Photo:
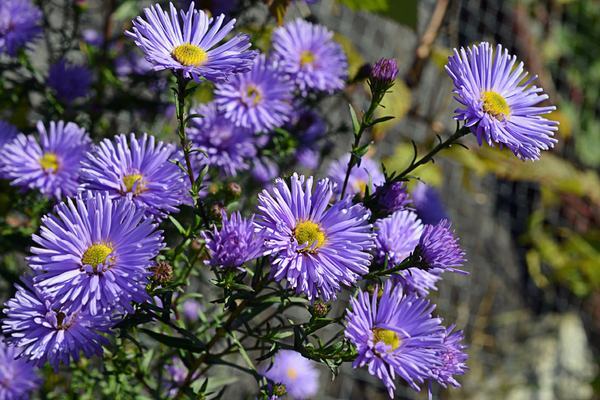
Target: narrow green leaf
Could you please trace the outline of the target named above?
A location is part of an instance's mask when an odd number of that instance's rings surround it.
[[[358,135],[360,131],[360,125],[358,121],[357,117],[353,108],[351,104],[349,104],[349,107],[351,115],[352,120],[353,130],[355,137],[358,136]]]
[[[184,121],[186,124],[190,119],[197,118],[204,118],[204,116],[200,114],[191,114],[187,116]]]
[[[183,228],[183,227],[173,216],[169,215],[168,217],[169,219],[177,229],[179,233],[183,236],[184,236],[187,234],[187,230]]]
[[[381,117],[376,119],[372,121],[371,125],[375,125],[375,124],[383,122],[388,121],[395,118],[394,116],[384,116],[386,117]]]
[[[168,336],[166,335],[149,330],[150,329],[141,328],[140,330],[157,341],[168,346],[181,349],[190,351],[196,353],[200,353],[205,351],[205,347],[196,344],[192,342],[187,339]]]

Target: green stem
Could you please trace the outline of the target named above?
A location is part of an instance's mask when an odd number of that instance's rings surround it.
[[[439,144],[426,155],[417,162],[412,164],[401,173],[394,178],[393,182],[399,181],[406,177],[408,174],[420,166],[425,164],[432,160],[435,155],[442,150],[449,147],[462,137],[470,133],[470,128],[464,126],[461,128],[456,130],[456,132],[449,138],[445,141]]]
[[[177,91],[178,113],[179,131],[180,141],[183,148],[187,171],[188,176],[191,184],[191,191],[196,198],[197,196],[196,205],[202,219],[207,229],[210,228],[209,220],[204,209],[204,205],[198,194],[190,157],[190,153],[191,147],[188,142],[185,130],[186,126],[185,113],[185,107],[186,87],[191,80],[184,77],[182,72],[180,71],[176,74],[178,87]]]
[[[353,150],[354,151],[358,148],[362,135],[367,128],[372,126],[372,120],[376,109],[383,98],[384,93],[376,97],[373,97],[369,108],[362,118],[361,125],[359,131],[355,136],[355,140]],[[342,188],[341,197],[343,200],[345,193],[349,178],[354,162],[353,155],[351,155],[348,165],[346,174]]]
[[[189,368],[188,373],[175,398],[176,399],[180,398],[183,393],[182,389],[189,386],[196,371],[209,356],[209,351],[227,332],[232,324],[252,300],[253,299],[246,299],[239,304],[236,309],[232,312],[227,320],[223,325],[216,333],[209,343],[206,344],[206,352],[201,355]],[[269,281],[268,275],[257,283],[254,289],[257,294],[260,288]]]

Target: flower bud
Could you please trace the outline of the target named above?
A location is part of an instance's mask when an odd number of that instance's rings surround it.
[[[326,317],[330,309],[329,305],[326,303],[322,301],[316,301],[310,311],[313,316],[317,318],[322,318]]]
[[[273,385],[273,395],[281,397],[287,394],[287,391],[285,385],[281,383],[280,383]]]
[[[222,212],[225,212],[227,215],[227,210],[224,204],[220,202],[216,202],[211,206],[210,213],[210,218],[215,221],[221,221],[223,217],[222,216]]]
[[[372,81],[376,81],[382,84],[388,85],[392,84],[399,72],[395,58],[389,59],[382,58],[380,61],[375,64],[373,68],[371,73],[371,77]]]
[[[168,263],[164,262],[160,262],[152,267],[152,272],[153,274],[151,279],[155,283],[159,284],[163,284],[167,283],[172,279],[173,273],[173,269]]]
[[[403,182],[395,182],[390,185],[377,186],[375,192],[375,196],[377,204],[381,209],[383,211],[387,213],[393,213],[402,209],[406,208],[406,206],[412,202],[407,192],[406,194],[406,186],[404,186]]]
[[[234,182],[232,182],[227,185],[227,191],[232,195],[236,197],[240,196],[242,192],[241,186],[238,184]]]

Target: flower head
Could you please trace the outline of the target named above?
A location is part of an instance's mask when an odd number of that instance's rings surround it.
[[[239,212],[233,214],[228,218],[227,213],[222,212],[222,227],[220,231],[214,226],[214,232],[206,231],[201,233],[212,258],[209,260],[205,260],[205,264],[218,266],[220,268],[236,268],[243,271],[242,265],[246,262],[256,258],[262,255],[264,251],[264,234],[255,232],[254,219],[254,215],[248,220],[244,219]]]
[[[387,213],[392,213],[406,208],[412,201],[409,197],[408,193],[406,193],[406,186],[401,182],[395,182],[388,186],[381,184],[380,186],[376,186],[375,192],[375,196],[377,200],[377,204],[381,209]]]
[[[383,96],[384,93],[392,87],[395,79],[399,72],[395,58],[389,59],[383,58],[373,66],[370,77],[369,82],[373,96]]]
[[[167,160],[181,158],[173,144],[164,144],[161,140],[156,144],[154,136],[145,134],[138,140],[132,132],[129,136],[129,143],[124,133],[115,137],[115,143],[106,138],[88,154],[82,165],[81,174],[82,185],[79,190],[84,191],[88,190],[107,191],[112,199],[125,197],[132,201],[139,207],[145,208],[145,215],[165,218],[168,213],[174,213],[179,211],[177,207],[188,200],[187,190],[189,182],[186,175],[179,167]]]
[[[376,262],[384,264],[386,257],[388,260],[388,266],[392,267],[399,264],[413,252],[419,241],[424,228],[422,223],[413,212],[406,210],[394,212],[391,216],[384,219],[379,220],[374,224],[376,235],[375,246],[376,244]]]
[[[368,157],[362,157],[360,166],[354,165],[350,173],[346,190],[346,194],[354,195],[358,193],[364,193],[367,186],[372,182],[371,190],[376,186],[384,185],[385,177],[381,171],[379,165]],[[327,173],[327,177],[333,182],[337,184],[335,191],[336,196],[339,197],[341,193],[350,159],[350,154],[346,154],[338,160],[332,161]]]
[[[0,150],[6,144],[13,140],[17,136],[18,132],[17,128],[11,124],[7,121],[0,119]]]
[[[266,367],[262,370],[261,374],[275,383],[284,384],[288,395],[294,399],[301,400],[309,398],[315,395],[319,386],[319,371],[314,367],[314,363],[295,351],[287,350],[283,350],[274,356],[273,364],[270,368]]]
[[[419,182],[411,193],[415,210],[420,219],[426,224],[435,225],[444,219],[449,219],[444,205],[441,200],[439,193],[436,189],[422,182]]]
[[[33,284],[31,275],[23,279],[26,288],[15,284],[17,290],[16,297],[5,303],[6,307],[3,311],[8,317],[2,320],[2,329],[5,334],[12,334],[10,338],[4,339],[6,343],[23,349],[19,356],[41,368],[48,360],[57,374],[60,361],[65,365],[69,365],[71,357],[75,362],[79,360],[81,350],[88,359],[94,354],[102,358],[103,352],[101,345],[110,345],[110,341],[99,333],[110,333],[109,329],[114,323],[108,315],[100,315],[94,316],[80,308],[65,310],[60,307],[56,308]]]
[[[154,70],[170,69],[174,71],[182,71],[184,77],[193,79],[198,83],[202,82],[202,77],[214,82],[226,81],[234,74],[246,72],[252,68],[252,63],[258,52],[254,51],[245,51],[250,47],[249,36],[239,34],[222,45],[218,45],[234,27],[235,19],[231,20],[222,26],[225,15],[221,14],[215,21],[203,11],[194,9],[192,2],[187,12],[180,10],[182,27],[174,5],[170,2],[170,15],[157,4],[153,7],[144,9],[147,21],[138,16],[133,22],[132,32],[125,31],[126,35],[136,39],[135,43],[147,54],[146,59],[154,65]]]
[[[41,386],[44,380],[40,375],[33,364],[25,362],[27,361],[18,357],[22,349],[14,347],[9,347],[0,341],[0,399],[9,400],[26,400],[30,398],[30,393]]]
[[[403,295],[401,285],[392,290],[392,282],[388,279],[379,298],[359,289],[358,297],[350,299],[351,306],[344,324],[346,328],[345,334],[355,345],[358,355],[353,364],[354,369],[369,364],[369,373],[380,378],[388,389],[390,397],[394,397],[394,378],[396,374],[409,383],[414,390],[421,391],[415,381],[422,383],[431,376],[431,369],[442,365],[436,350],[442,349],[443,331],[440,318],[432,318],[431,312],[436,307],[415,294]]]
[[[254,158],[253,162],[253,166],[251,172],[252,177],[261,185],[265,188],[267,184],[272,184],[274,180],[279,174],[279,168],[276,164],[266,157],[260,158]]]
[[[200,106],[190,113],[202,114],[205,118],[193,118],[190,122],[187,132],[193,149],[203,150],[207,154],[208,158],[202,153],[198,152],[193,153],[201,165],[207,164],[211,167],[217,167],[222,174],[236,177],[238,172],[249,169],[248,160],[256,155],[255,139],[252,131],[246,128],[237,126],[231,121],[224,117],[224,113],[218,110],[214,101]]]
[[[80,163],[91,144],[91,139],[84,129],[71,122],[66,123],[62,121],[50,122],[50,129],[48,134],[43,123],[39,121],[36,125],[41,139],[41,147],[32,135],[18,134],[15,140],[5,145],[0,155],[0,164],[5,178],[12,180],[11,185],[22,186],[24,190],[39,189],[43,195],[59,200],[64,196],[72,196],[77,192]]]
[[[418,250],[415,252],[421,264],[433,268],[438,268],[444,271],[457,272],[457,273],[468,274],[468,272],[458,270],[453,267],[461,267],[465,261],[464,257],[465,253],[460,247],[458,243],[458,238],[454,238],[454,231],[450,231],[451,222],[443,220],[436,225],[426,225],[419,240]]]
[[[462,351],[469,347],[458,343],[464,339],[463,331],[458,331],[451,333],[455,326],[454,323],[444,330],[444,338],[443,342],[444,348],[437,350],[438,354],[442,361],[442,365],[436,367],[432,369],[433,379],[437,381],[446,389],[446,384],[451,384],[454,388],[461,387],[459,383],[452,375],[465,375],[465,370],[469,370],[465,362],[470,356]]]
[[[60,60],[58,63],[50,67],[47,85],[56,91],[56,96],[64,101],[68,104],[72,103],[76,98],[85,97],[88,93],[89,87],[93,80],[92,73],[86,66],[76,65],[67,65],[65,60]]]
[[[0,179],[4,179],[2,155],[4,145],[10,142],[17,136],[18,132],[17,128],[8,122],[0,118]]]
[[[131,301],[142,302],[150,299],[145,290],[146,277],[153,275],[146,270],[155,264],[153,260],[163,246],[161,231],[155,231],[156,227],[151,218],[143,220],[144,212],[127,199],[112,201],[107,193],[89,192],[57,205],[54,210],[55,214],[48,214],[41,219],[44,224],[39,235],[33,235],[32,239],[41,247],[31,247],[34,256],[28,257],[29,265],[34,271],[44,272],[34,278],[34,282],[44,295],[66,309],[75,310],[86,307],[92,315],[104,313],[113,308],[134,313]]]
[[[538,95],[543,89],[531,84],[537,77],[536,75],[524,81],[527,74],[524,70],[522,61],[516,68],[516,56],[510,56],[499,44],[495,52],[488,42],[484,42],[465,50],[461,48],[460,52],[455,49],[446,66],[446,70],[454,81],[456,98],[465,108],[457,109],[455,119],[466,123],[476,137],[480,146],[484,138],[488,145],[494,147],[494,142],[507,147],[518,157],[523,160],[539,160],[540,150],[546,150],[554,146],[557,140],[551,137],[557,129],[558,122],[548,120],[539,116],[555,110],[555,106],[533,107],[548,98],[548,94]]]
[[[17,55],[17,50],[33,40],[42,32],[42,28],[38,25],[42,18],[42,13],[39,8],[31,4],[31,0],[3,0],[0,4],[0,54],[6,52],[9,56],[13,57]]]
[[[346,86],[347,70],[348,65],[346,56],[341,45],[333,39],[333,33],[320,25],[315,25],[302,19],[297,19],[273,30],[272,38],[273,49],[272,57],[279,61],[281,70],[288,75],[292,81],[296,84],[305,97],[308,93],[308,88],[316,91],[327,92],[331,94],[336,90],[342,89]]]
[[[413,212],[407,210],[399,211],[384,219],[379,220],[374,224],[377,237],[375,242],[376,246],[376,260],[380,263],[385,263],[386,256],[388,260],[388,269],[399,264],[413,252],[418,244],[424,228],[421,222]],[[409,268],[400,274],[393,274],[392,278],[395,283],[400,283],[404,289],[405,293],[411,293],[416,292],[424,298],[429,294],[429,290],[437,290],[435,283],[442,279],[439,275],[442,271],[438,269],[424,270],[417,268]]]
[[[368,273],[368,266],[372,257],[368,252],[373,246],[373,235],[370,231],[372,227],[368,222],[371,213],[360,204],[354,205],[348,196],[327,209],[333,194],[333,185],[328,179],[318,180],[314,194],[312,193],[313,177],[307,179],[294,173],[290,179],[290,186],[281,178],[277,178],[272,194],[265,190],[258,197],[258,208],[262,215],[257,223],[265,232],[266,254],[271,254],[271,276],[279,281],[286,277],[289,287],[307,295],[310,300],[321,295],[324,301],[334,298],[341,289],[341,284],[350,285],[357,281],[361,274]]]
[[[250,129],[254,132],[267,132],[277,127],[281,127],[288,120],[293,111],[291,103],[293,95],[293,84],[284,79],[275,63],[268,59],[262,54],[255,59],[252,71],[234,76],[226,83],[217,84],[215,91],[215,102],[225,112],[225,117],[233,121],[236,125]]]

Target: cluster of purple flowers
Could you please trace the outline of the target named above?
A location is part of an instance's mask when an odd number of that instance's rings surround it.
[[[299,124],[297,102],[311,92],[332,92],[345,87],[347,60],[340,44],[333,40],[333,33],[324,27],[298,19],[272,32],[273,50],[269,55],[247,50],[250,46],[247,35],[239,35],[222,45],[217,45],[233,28],[235,18],[223,25],[224,14],[214,20],[201,10],[195,9],[192,1],[187,12],[181,12],[180,19],[174,6],[170,5],[170,13],[163,11],[159,5],[145,9],[147,21],[140,17],[135,20],[132,32],[126,32],[145,53],[154,70],[169,69],[199,83],[203,77],[216,83],[214,102],[200,106],[192,112],[206,117],[192,119],[189,131],[193,148],[207,153],[196,153],[198,164],[218,168],[222,175],[235,177],[239,172],[250,169],[250,160],[257,155],[256,147],[261,148],[277,128],[295,129],[289,124],[293,118]],[[314,130],[306,129],[305,146],[299,146],[298,158],[311,168],[319,164],[315,139],[327,129],[317,115]],[[271,177],[265,179],[259,174],[256,180],[269,181]],[[266,165],[255,160],[258,169]]]
[[[373,294],[359,290],[358,297],[350,300],[351,305],[344,323],[346,328],[345,335],[355,345],[358,355],[353,364],[354,368],[368,364],[369,372],[382,380],[388,389],[390,397],[394,397],[395,384],[394,379],[397,374],[416,390],[420,391],[419,383],[423,383],[427,380],[436,380],[444,385],[448,383],[459,384],[452,376],[464,374],[467,368],[464,362],[468,356],[461,351],[466,347],[457,343],[463,338],[461,330],[449,336],[453,326],[447,329],[443,327],[441,318],[434,318],[431,314],[435,307],[426,299],[413,294],[404,293],[401,286],[394,286],[390,280],[382,288],[376,287]]]
[[[366,157],[349,173],[346,192],[342,195],[350,154],[331,163],[326,180],[294,173],[258,194],[257,214],[246,220],[240,213],[221,212],[221,221],[200,234],[209,257],[203,263],[233,274],[244,270],[245,263],[263,256],[270,260],[270,278],[314,302],[335,300],[343,286],[354,287],[365,277],[392,276],[372,291],[358,290],[358,298],[352,298],[344,323],[345,335],[357,352],[354,368],[368,365],[369,373],[381,378],[393,398],[396,374],[416,390],[428,380],[460,387],[454,376],[466,373],[463,333],[442,325],[442,319],[433,317],[434,306],[426,298],[445,272],[467,273],[459,269],[466,261],[437,194],[421,184],[409,195],[403,182],[390,183],[374,161]],[[12,382],[19,373],[29,384],[7,388],[15,399],[41,384],[31,366],[68,364],[81,356],[101,355],[117,317],[137,312],[134,303],[154,302],[145,289],[157,256],[165,245],[158,223],[190,202],[188,177],[176,163],[183,164],[183,152],[148,135],[122,134],[94,145],[85,129],[71,122],[36,123],[40,138],[22,133],[0,119],[0,177],[25,191],[35,189],[55,202],[54,212],[42,217],[43,228],[33,238],[32,256],[26,258],[33,272],[23,278],[15,297],[5,304],[2,327],[9,349],[0,344],[0,362],[11,367],[0,369]],[[315,93],[332,93],[345,87],[348,63],[345,53],[327,28],[298,19],[273,30],[270,54],[251,49],[248,34],[225,39],[234,28],[235,19],[225,22],[224,14],[211,18],[191,2],[187,11],[178,11],[172,3],[167,13],[158,4],[145,10],[146,18],[138,17],[127,33],[143,51],[152,70],[172,70],[180,80],[215,82],[214,100],[193,109],[187,132],[192,148],[192,164],[196,167],[208,166],[224,177],[235,177],[248,170],[262,185],[278,176],[277,165],[261,151],[282,128],[296,135],[296,160],[310,169],[319,166],[319,141],[328,129],[322,117],[304,101]],[[463,120],[480,141],[508,146],[519,158],[537,160],[541,150],[554,146],[555,123],[533,115],[551,112],[554,107],[532,107],[546,98],[529,80],[521,84],[523,68],[499,46],[495,55],[487,42],[451,56],[447,69],[456,86],[457,100],[467,108],[457,110],[456,120]],[[274,365],[259,372],[273,385],[284,385],[292,399],[312,397],[318,389],[318,372],[299,352],[283,351],[274,356]],[[15,10],[0,4],[0,50],[12,56],[38,33],[39,10],[25,0],[14,0],[10,7],[21,7],[19,19],[8,15]],[[67,104],[87,95],[92,75],[85,67],[68,66],[63,59],[50,68],[48,86]],[[399,72],[395,60],[382,60],[374,66],[371,84],[389,89]],[[178,361],[168,368],[174,378],[168,388],[173,395],[188,374]],[[361,202],[365,193],[372,193],[377,212]],[[191,304],[190,320],[198,317],[198,309]],[[379,219],[379,210],[388,216]]]

